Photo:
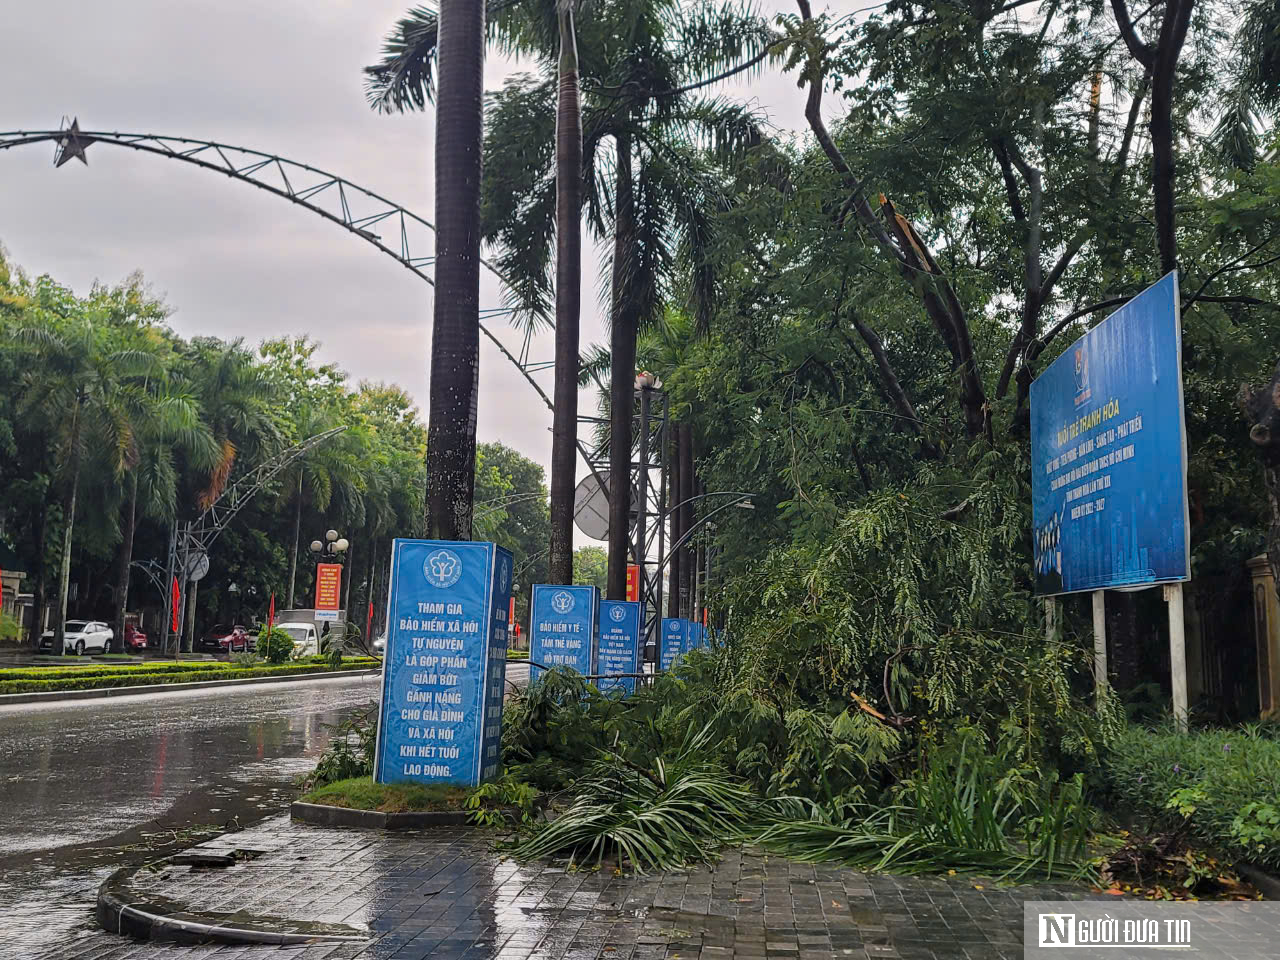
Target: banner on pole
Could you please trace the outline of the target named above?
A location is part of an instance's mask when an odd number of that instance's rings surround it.
[[[669,670],[684,651],[684,645],[686,641],[688,621],[677,618],[663,618],[661,622],[661,639],[659,651],[659,669],[663,671]]]
[[[564,667],[585,675],[594,673],[594,642],[599,595],[596,587],[535,584],[532,588],[530,612],[530,680],[536,680],[544,671],[532,663],[542,664],[546,667]]]
[[[337,621],[340,604],[340,588],[342,568],[340,564],[322,564],[317,565],[314,609],[316,621]]]
[[[640,673],[641,636],[644,619],[644,605],[639,602],[603,600],[600,606],[600,631],[598,653],[598,673],[603,674]],[[636,677],[607,678],[602,676],[596,684],[601,691],[621,690],[625,696],[635,692]]]
[[[382,783],[413,782],[475,785],[498,775],[512,561],[510,552],[491,543],[397,539],[393,542],[378,736],[375,751],[375,780]]]

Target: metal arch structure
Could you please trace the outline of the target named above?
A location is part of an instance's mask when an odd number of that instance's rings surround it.
[[[258,465],[231,484],[192,521],[188,522],[171,540],[167,582],[171,584],[176,571],[181,571],[184,586],[180,593],[178,614],[179,638],[184,627],[188,592],[188,574],[192,560],[202,554],[207,554],[210,547],[240,511],[275,476],[319,446],[346,430],[346,426],[339,426],[308,437]],[[172,618],[172,597],[170,593],[166,599],[162,649],[167,649]]]
[[[244,182],[316,213],[376,247],[434,287],[434,281],[427,269],[434,263],[434,225],[406,208],[337,175],[276,155],[219,142],[164,135],[80,130],[77,121],[60,130],[0,132],[0,150],[42,143],[56,143],[55,168],[75,158],[86,164],[85,150],[92,144],[101,143],[177,160]],[[484,323],[488,320],[517,313],[510,307],[481,309],[479,329],[519,371],[550,411],[555,411],[551,400],[532,374],[555,365],[547,362],[530,362],[528,355],[532,330],[527,328],[518,358]],[[482,257],[482,265],[507,289],[513,286],[500,271]],[[589,465],[593,462],[579,439],[578,450]],[[387,242],[374,228],[396,235],[392,242]],[[540,318],[552,327],[550,318]]]

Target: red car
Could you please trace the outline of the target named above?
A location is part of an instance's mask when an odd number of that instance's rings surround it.
[[[200,645],[201,648],[225,653],[230,652],[241,652],[249,650],[250,640],[248,632],[243,625],[219,625],[210,630]]]
[[[147,649],[147,636],[139,627],[136,623],[126,623],[124,630],[123,637],[124,648],[126,652],[135,652]]]

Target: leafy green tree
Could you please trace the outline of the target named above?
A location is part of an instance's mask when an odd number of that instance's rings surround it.
[[[35,364],[24,377],[19,414],[42,424],[54,439],[61,452],[63,531],[53,645],[55,656],[63,653],[71,568],[71,553],[78,490],[89,444],[106,453],[115,476],[124,474],[135,439],[137,409],[135,379],[162,373],[155,356],[137,348],[118,349],[91,316],[69,318],[56,326],[28,326],[14,332],[17,340],[29,349]]]
[[[580,585],[593,585],[603,592],[605,590],[608,570],[608,560],[607,553],[603,548],[594,546],[584,546],[574,550],[574,572],[573,583]]]

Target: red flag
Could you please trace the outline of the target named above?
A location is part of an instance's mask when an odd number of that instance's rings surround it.
[[[173,579],[171,591],[171,631],[177,635],[179,628],[179,615],[180,593],[178,582],[176,576]]]
[[[373,602],[371,598],[368,603],[368,610],[365,636],[366,644],[371,640],[370,634],[371,634],[373,614]]]
[[[268,617],[268,631],[272,630],[273,628],[275,613],[275,595],[273,591],[270,598]]]

